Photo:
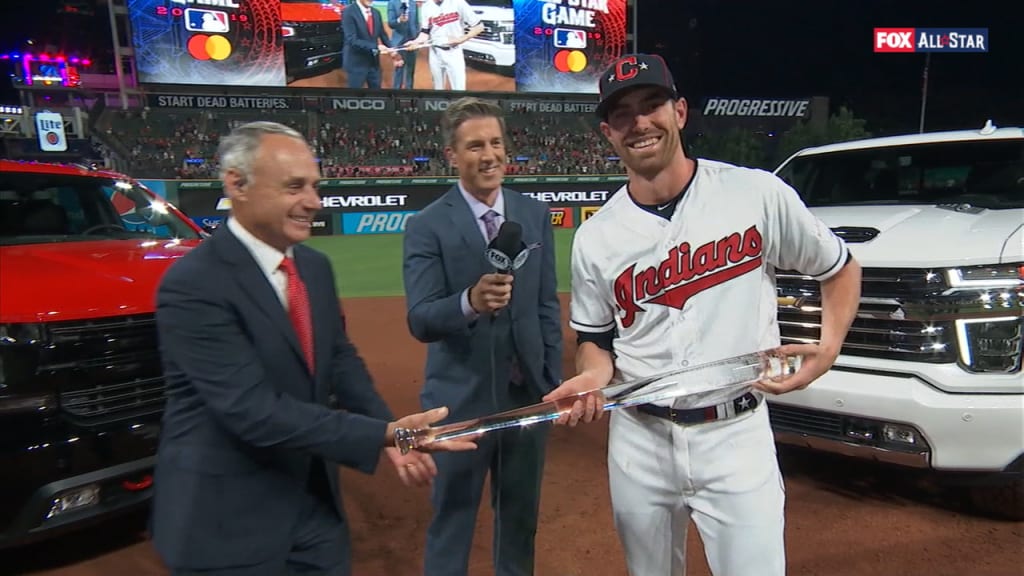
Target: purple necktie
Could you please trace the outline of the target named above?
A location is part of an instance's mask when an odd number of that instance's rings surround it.
[[[484,220],[486,233],[488,242],[492,241],[498,234],[498,226],[497,221],[499,214],[493,210],[489,210],[480,217]]]

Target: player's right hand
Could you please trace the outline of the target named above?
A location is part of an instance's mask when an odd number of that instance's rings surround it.
[[[507,306],[511,299],[513,275],[493,273],[482,275],[476,284],[470,289],[469,298],[471,307],[478,313],[494,312]]]
[[[587,423],[601,419],[603,415],[603,406],[606,400],[604,394],[598,390],[608,383],[599,382],[597,378],[587,372],[583,372],[565,381],[558,387],[543,397],[542,402],[555,401],[577,396],[572,405],[570,410],[560,416],[555,424],[574,426],[581,421]]]

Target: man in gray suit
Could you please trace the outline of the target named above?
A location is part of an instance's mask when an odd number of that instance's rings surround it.
[[[397,47],[417,37],[420,31],[418,4],[416,0],[388,0],[388,23],[391,30],[391,45]],[[418,50],[407,50],[400,53],[405,65],[394,68],[392,89],[414,89],[415,69],[418,56]]]
[[[459,173],[459,182],[447,193],[408,220],[404,240],[404,277],[410,330],[418,340],[430,344],[421,399],[423,407],[449,406],[448,421],[458,421],[535,403],[561,381],[561,352],[560,305],[557,297],[553,234],[547,205],[503,187],[506,157],[505,127],[499,106],[476,98],[464,98],[450,104],[442,120],[446,156]],[[427,533],[425,567],[427,575],[465,575],[485,477],[490,473],[492,502],[495,511],[494,562],[498,576],[532,574],[536,528],[548,426],[540,425],[526,429],[512,429],[479,437],[474,454],[435,454],[438,472],[432,491],[433,517]],[[503,222],[518,223],[522,229],[522,243],[530,252],[525,263],[511,274],[497,273],[484,254]]]

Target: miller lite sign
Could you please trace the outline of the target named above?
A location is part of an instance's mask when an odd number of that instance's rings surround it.
[[[63,152],[67,150],[67,144],[62,115],[59,113],[45,112],[40,112],[35,115],[36,130],[41,151],[48,152]]]

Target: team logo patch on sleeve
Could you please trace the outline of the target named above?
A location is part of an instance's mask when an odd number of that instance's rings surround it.
[[[635,263],[628,266],[614,281],[614,294],[617,307],[621,311],[622,325],[626,329],[635,322],[637,313],[645,311],[642,305],[655,304],[681,309],[692,296],[760,268],[762,264],[762,238],[755,225],[741,233],[733,233],[719,240],[706,243],[693,250],[687,241],[670,249],[666,258],[657,266],[652,266],[637,272]]]

